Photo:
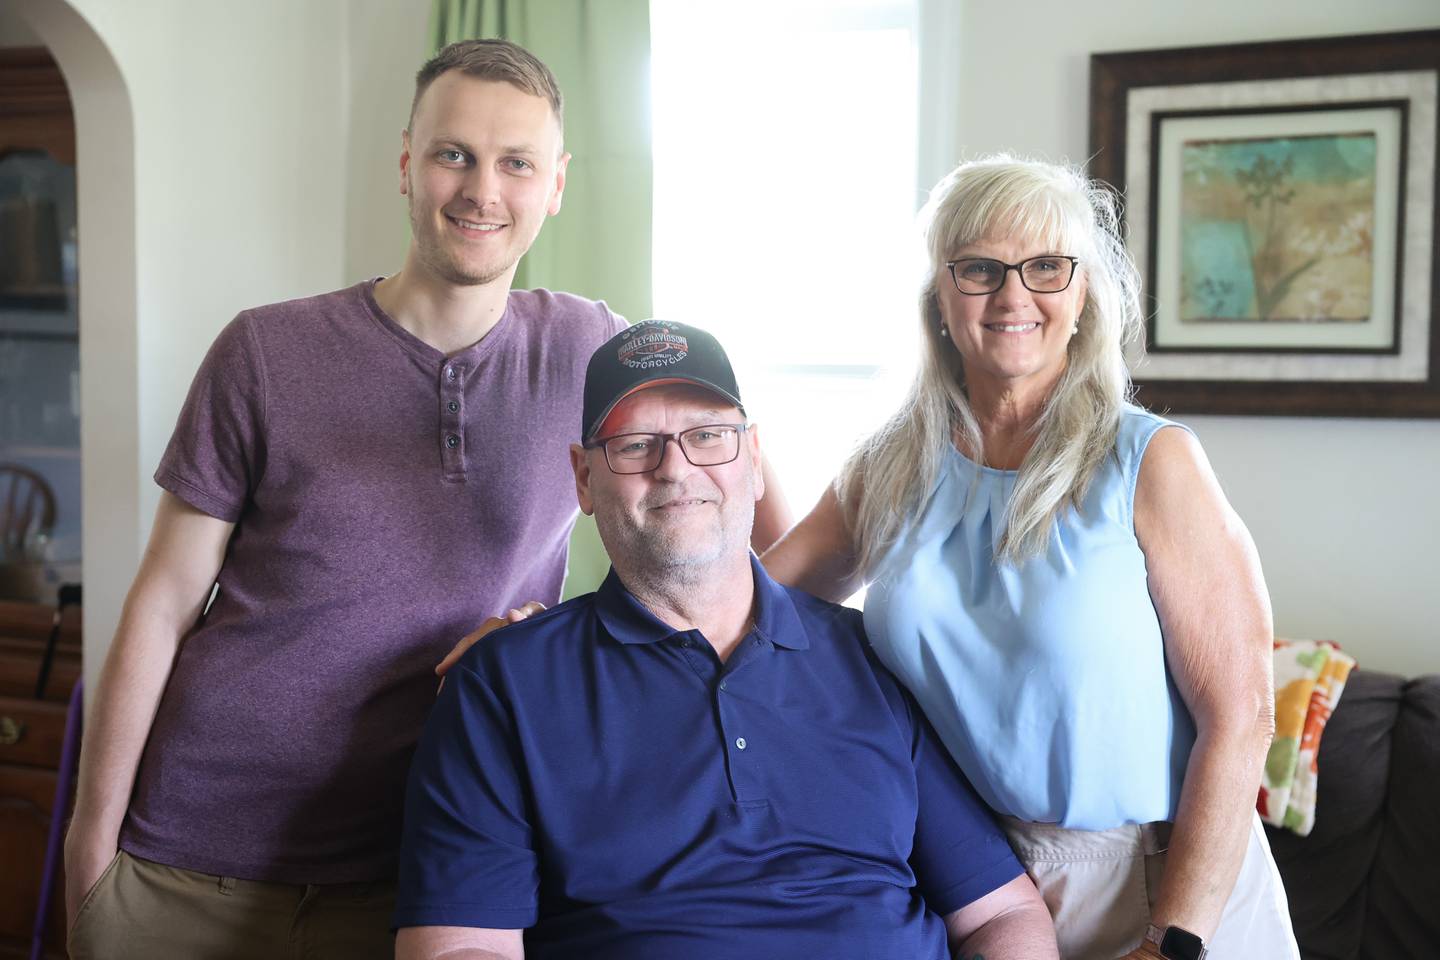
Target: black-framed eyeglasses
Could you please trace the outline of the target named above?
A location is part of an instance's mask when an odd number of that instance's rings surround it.
[[[1025,288],[1035,293],[1058,293],[1069,287],[1079,258],[1061,255],[1045,255],[1030,258],[1014,264],[991,258],[963,258],[945,262],[956,288],[962,294],[976,296],[996,292],[1003,286],[1010,269],[1017,272]]]
[[[696,466],[717,466],[732,462],[738,457],[741,434],[748,429],[748,423],[723,423],[697,426],[675,433],[629,433],[594,439],[583,445],[588,449],[603,449],[607,464],[613,473],[623,475],[648,473],[658,468],[663,460],[666,442],[676,442],[687,461]]]

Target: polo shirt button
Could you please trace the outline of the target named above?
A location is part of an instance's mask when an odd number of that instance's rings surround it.
[[[446,437],[445,442],[446,446],[452,449],[459,445],[459,440],[458,436],[451,434]]]
[[[458,402],[452,400],[447,403],[447,409],[453,413],[458,411],[459,407]]]
[[[727,681],[721,681],[718,688],[722,691],[727,691]]]
[[[747,746],[747,741],[742,737],[738,737],[735,742],[735,746],[740,750],[745,750]]]
[[[453,382],[456,378],[457,374],[453,366],[447,366],[445,369],[445,376],[447,380]]]

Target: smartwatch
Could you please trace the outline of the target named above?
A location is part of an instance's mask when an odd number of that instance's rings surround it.
[[[1147,926],[1144,940],[1158,946],[1160,954],[1167,960],[1204,960],[1208,951],[1200,937],[1180,927],[1172,926],[1162,929],[1152,923]]]

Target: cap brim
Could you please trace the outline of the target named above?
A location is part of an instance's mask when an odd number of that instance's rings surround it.
[[[744,415],[744,407],[739,399],[723,388],[705,379],[693,377],[679,377],[658,375],[653,379],[647,380],[633,386],[606,405],[590,426],[584,438],[587,442],[600,434],[608,418],[617,406],[625,399],[637,393],[650,388],[668,385],[683,384],[698,386],[710,391],[735,406]]]

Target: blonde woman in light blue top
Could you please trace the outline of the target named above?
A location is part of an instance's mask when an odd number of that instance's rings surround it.
[[[1119,239],[1113,196],[1072,169],[996,156],[962,165],[938,184],[926,209],[931,271],[921,299],[925,349],[920,371],[904,407],[856,452],[815,510],[763,557],[776,578],[836,601],[870,581],[864,621],[880,658],[911,688],[963,771],[997,812],[1056,920],[1062,956],[1079,960],[1152,957],[1297,958],[1284,895],[1254,809],[1272,724],[1270,608],[1256,552],[1192,433],[1127,403],[1130,385],[1121,347],[1141,322],[1136,272]]]

